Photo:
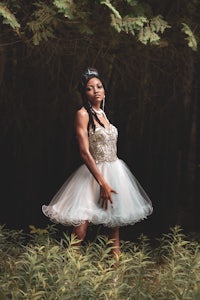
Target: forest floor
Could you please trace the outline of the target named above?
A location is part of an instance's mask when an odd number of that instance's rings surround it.
[[[98,235],[95,241],[90,241],[81,247],[76,247],[77,239],[64,232],[61,237],[57,235],[57,230],[54,225],[50,225],[45,229],[41,229],[30,226],[31,232],[28,234],[21,230],[6,229],[4,225],[0,227],[0,300],[25,300],[51,300],[82,299],[87,300],[92,299],[143,300],[158,300],[185,299],[200,300],[200,243],[195,235],[185,235],[180,227],[171,228],[167,234],[163,234],[152,246],[147,236],[141,235],[136,242],[121,241],[121,255],[115,258],[110,255],[111,241],[102,235]]]

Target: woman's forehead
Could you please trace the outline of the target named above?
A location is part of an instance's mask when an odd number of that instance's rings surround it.
[[[95,77],[91,78],[87,83],[87,86],[94,85],[101,83],[102,84],[101,80]]]

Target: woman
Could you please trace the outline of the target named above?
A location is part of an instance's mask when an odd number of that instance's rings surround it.
[[[113,249],[112,254],[120,254],[119,231],[120,226],[133,224],[145,218],[152,213],[153,208],[150,200],[124,162],[117,157],[117,153],[116,146],[118,133],[116,127],[109,122],[104,111],[106,89],[104,83],[96,69],[88,68],[82,76],[80,87],[83,103],[83,107],[77,111],[75,118],[75,131],[81,155],[84,163],[64,184],[52,200],[48,206],[42,205],[43,213],[54,222],[60,223],[66,225],[74,225],[73,232],[81,242],[85,239],[86,232],[89,224],[102,224],[110,228],[110,233],[109,237],[113,242]]]

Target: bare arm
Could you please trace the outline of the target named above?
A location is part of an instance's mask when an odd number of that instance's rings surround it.
[[[88,137],[87,126],[89,119],[88,113],[85,111],[81,109],[81,110],[77,111],[75,121],[75,130],[78,142],[81,157],[82,157],[84,162],[100,186],[100,200],[101,198],[103,202],[103,206],[104,204],[106,209],[108,205],[108,201],[113,202],[111,192],[116,193],[108,184],[103,177],[98,168],[94,159],[91,154],[89,150],[89,142]]]

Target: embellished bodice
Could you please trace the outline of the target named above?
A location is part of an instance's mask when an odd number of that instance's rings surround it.
[[[110,124],[109,123],[109,128],[105,128],[99,125],[96,128],[94,132],[91,128],[89,134],[89,147],[90,151],[96,162],[96,163],[105,162],[109,162],[113,161],[117,159],[117,141],[118,133],[117,129],[114,125]]]

